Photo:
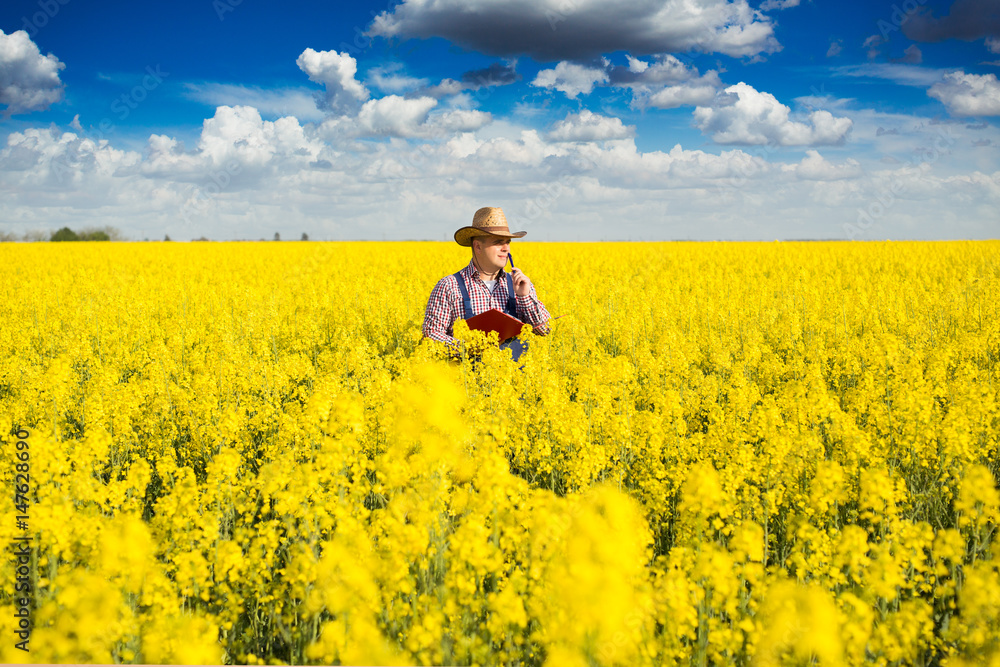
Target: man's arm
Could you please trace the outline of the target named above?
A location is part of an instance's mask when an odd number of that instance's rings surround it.
[[[456,318],[452,305],[450,285],[448,276],[438,281],[431,294],[427,305],[422,329],[424,337],[449,344],[457,344],[458,340],[447,334],[447,329],[452,326]]]
[[[550,332],[548,322],[551,316],[538,299],[535,290],[533,283],[527,295],[515,295],[516,303],[516,311],[520,319],[525,322],[532,325],[534,332],[539,335],[545,335]]]

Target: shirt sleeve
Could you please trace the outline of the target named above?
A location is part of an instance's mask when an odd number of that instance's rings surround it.
[[[426,309],[422,330],[425,337],[437,341],[452,344],[458,343],[456,339],[446,333],[456,319],[452,304],[450,284],[447,276],[438,281],[431,294]]]
[[[548,323],[551,316],[544,306],[540,302],[537,297],[534,285],[532,284],[528,295],[523,296],[515,295],[517,312],[521,320],[532,325],[534,332],[539,335],[547,335],[550,331]]]

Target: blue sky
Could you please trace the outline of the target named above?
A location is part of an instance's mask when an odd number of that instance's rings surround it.
[[[500,206],[529,240],[850,238],[855,239],[995,238],[1000,227],[1000,6],[993,0],[879,2],[729,1],[496,0],[265,4],[251,0],[205,0],[158,3],[7,0],[0,9],[0,228],[7,233],[113,225],[130,238],[296,238],[305,232],[313,239],[448,239],[481,206]]]

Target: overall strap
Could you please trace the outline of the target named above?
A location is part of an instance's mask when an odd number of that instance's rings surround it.
[[[464,317],[461,319],[466,319],[471,317],[472,311],[471,299],[466,285],[460,271],[455,273],[454,276],[456,278],[463,302],[463,311]]]
[[[511,316],[517,318],[516,309],[516,301],[512,276],[509,272],[505,274],[508,294],[505,311]]]

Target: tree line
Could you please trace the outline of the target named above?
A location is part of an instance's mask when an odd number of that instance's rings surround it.
[[[28,231],[21,235],[0,231],[0,242],[14,242],[18,241],[29,242],[37,242],[100,241],[120,241],[125,239],[117,228],[111,226],[99,227],[101,228],[90,227],[82,229],[77,232],[68,227],[64,227],[54,232],[39,230]]]
[[[107,226],[98,228],[92,227],[85,228],[77,232],[68,227],[64,227],[54,232],[39,230],[28,231],[20,235],[0,230],[0,242],[41,242],[94,241],[128,241],[118,229],[112,226]],[[211,241],[208,237],[202,236],[191,241]],[[281,241],[280,233],[275,232],[273,241]],[[309,240],[308,234],[303,232],[300,240],[305,241]],[[169,235],[165,235],[164,241],[172,241]],[[147,237],[144,241],[150,241]]]

